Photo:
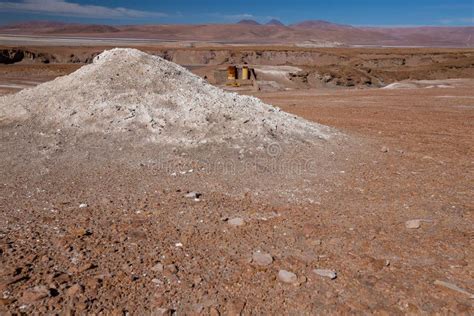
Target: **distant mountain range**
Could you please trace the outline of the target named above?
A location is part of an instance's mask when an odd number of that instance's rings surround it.
[[[260,23],[254,20],[248,19],[244,19],[237,22],[237,24],[244,25],[253,25],[258,26],[256,25],[261,25]]]
[[[237,22],[237,24],[244,25],[252,25],[256,26],[258,25],[262,25],[262,24],[254,20],[248,19],[244,19]],[[285,26],[282,22],[276,19],[273,19],[264,24],[264,25],[271,26]]]
[[[372,46],[413,46],[436,47],[474,47],[474,27],[417,27],[395,28],[369,27],[358,27],[333,23],[319,20],[313,21],[305,21],[287,26],[275,19],[265,24],[261,24],[253,20],[243,20],[235,24],[172,25],[122,25],[116,26],[88,24],[76,24],[42,21],[37,21],[0,26],[0,34],[94,37],[109,38],[130,38],[168,40],[201,41],[227,43],[272,44],[329,43],[350,46],[359,45]]]
[[[281,26],[285,26],[282,22],[276,19],[274,19],[270,20],[270,21],[266,23],[266,25]]]

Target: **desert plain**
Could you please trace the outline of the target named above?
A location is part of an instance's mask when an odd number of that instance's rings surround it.
[[[60,42],[34,34],[20,40],[10,34],[2,38],[0,74],[0,247],[0,314],[151,314],[156,315],[341,314],[472,314],[474,286],[473,222],[474,198],[474,49],[467,47],[304,47],[282,44],[229,43],[172,41],[155,43],[148,39],[136,44],[113,38],[112,43],[67,38]],[[247,65],[255,70],[257,87],[237,87],[218,82],[215,74],[228,65]]]

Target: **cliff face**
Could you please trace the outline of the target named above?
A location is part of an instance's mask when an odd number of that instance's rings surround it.
[[[245,63],[255,65],[327,66],[332,65],[350,65],[374,68],[381,68],[407,66],[427,66],[440,63],[465,61],[467,66],[471,66],[474,58],[474,51],[468,49],[462,50],[422,49],[371,50],[361,49],[315,49],[283,48],[279,49],[251,48],[246,49],[220,48],[153,48],[147,47],[142,50],[182,65],[219,65]],[[33,47],[29,48],[5,48],[0,50],[0,64],[25,63],[90,63],[102,50],[98,48],[78,48],[74,47],[57,49]]]
[[[407,79],[434,79],[469,78],[474,76],[474,51],[468,49],[462,50],[432,49],[381,49],[377,50],[341,48],[337,49],[269,48],[157,48],[143,47],[149,53],[195,70],[202,67],[204,73],[198,72],[200,76],[212,77],[213,70],[219,67],[231,64],[248,64],[255,67],[260,66],[296,66],[303,71],[288,73],[287,83],[291,80],[291,86],[302,88],[325,86],[381,86],[394,82]],[[5,48],[0,51],[0,63],[7,64],[89,64],[101,50],[93,47],[72,47],[66,48],[30,47],[28,48]]]

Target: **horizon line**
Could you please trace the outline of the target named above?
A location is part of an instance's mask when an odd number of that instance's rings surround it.
[[[227,22],[216,22],[194,23],[171,22],[161,23],[107,23],[67,22],[48,19],[34,19],[30,20],[27,20],[15,22],[5,23],[0,22],[0,26],[11,26],[32,23],[55,23],[67,25],[93,25],[116,26],[134,26],[141,25],[146,26],[157,25],[155,26],[164,25],[246,25],[239,22],[250,21],[258,23],[253,25],[246,24],[250,26],[277,26],[275,25],[268,25],[265,23],[261,23],[256,20],[250,19],[243,19],[239,21],[226,23]],[[452,25],[426,24],[385,24],[352,24],[332,22],[328,20],[316,19],[309,19],[287,24],[281,22],[283,27],[289,27],[308,22],[324,22],[339,26],[347,26],[359,28],[411,28],[430,27],[447,28],[470,27],[474,28],[474,24]],[[273,20],[280,20],[276,19],[269,19],[267,23]]]

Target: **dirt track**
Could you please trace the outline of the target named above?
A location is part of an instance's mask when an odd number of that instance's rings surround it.
[[[20,127],[2,127],[0,135],[2,166],[0,235],[1,239],[0,311],[49,313],[71,310],[93,313],[140,314],[169,309],[182,313],[227,314],[273,314],[410,313],[473,314],[472,300],[469,296],[435,284],[436,280],[449,282],[473,293],[473,180],[474,117],[473,80],[466,80],[458,87],[402,90],[306,90],[256,94],[265,101],[311,120],[338,128],[359,140],[358,148],[337,154],[341,160],[337,177],[324,176],[312,183],[324,189],[312,197],[313,201],[285,202],[273,186],[261,197],[251,188],[263,185],[250,176],[242,182],[224,178],[216,182],[206,173],[194,172],[185,176],[171,177],[145,157],[151,156],[126,147],[120,152],[105,140],[90,138],[76,144],[58,136],[48,139],[36,134],[34,130]],[[278,174],[266,179],[304,196],[304,183],[279,181]],[[274,260],[269,266],[257,266],[251,254],[258,250],[269,253]],[[297,274],[297,284],[285,284],[277,279],[280,268]],[[334,269],[338,274],[335,280],[319,277],[311,271],[316,268]],[[185,155],[174,165],[188,171],[193,158]],[[199,202],[183,197],[186,191],[203,191]],[[422,218],[420,229],[406,229],[405,221]],[[245,225],[233,228],[225,218],[243,217]],[[68,149],[85,144],[89,146],[75,156],[67,156]],[[232,186],[236,192],[247,187],[249,192],[232,195]]]

